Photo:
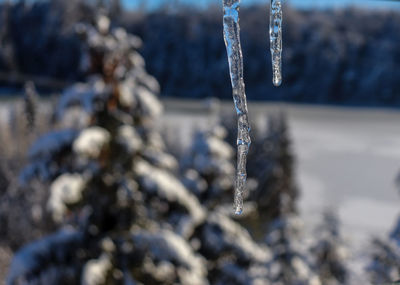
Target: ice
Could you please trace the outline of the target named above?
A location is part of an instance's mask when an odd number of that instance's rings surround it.
[[[233,98],[238,118],[238,127],[237,144],[238,148],[237,153],[237,166],[235,186],[234,208],[236,214],[240,215],[243,210],[243,197],[247,175],[246,170],[246,164],[247,156],[251,141],[249,133],[250,131],[250,127],[248,117],[247,103],[243,75],[243,60],[240,39],[239,12],[240,0],[223,0],[223,11],[224,9],[223,24],[224,38],[227,51],[229,66],[231,80],[233,92]]]
[[[272,59],[273,81],[274,86],[280,86],[282,82],[282,77],[281,70],[282,64],[281,60],[282,50],[282,5],[281,0],[271,0],[270,13],[270,27],[269,31],[270,37],[270,48]]]

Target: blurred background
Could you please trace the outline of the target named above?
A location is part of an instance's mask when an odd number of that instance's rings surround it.
[[[235,217],[232,206],[236,158],[236,120],[222,30],[222,2],[212,0],[98,0],[4,1],[0,2],[0,284],[147,284],[271,284],[278,285],[391,284],[400,279],[400,223],[399,219],[400,150],[400,1],[283,0],[283,85],[273,88],[268,30],[269,4],[267,0],[242,0],[240,19],[246,89],[252,132],[252,143],[248,159],[248,179],[244,214]]]

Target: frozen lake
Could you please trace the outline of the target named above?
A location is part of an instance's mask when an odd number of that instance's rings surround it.
[[[272,104],[257,103],[249,105],[251,118],[262,121],[263,116],[274,112],[285,111],[288,115],[294,150],[297,158],[297,180],[302,192],[300,204],[300,210],[308,225],[313,225],[318,222],[322,211],[327,208],[332,208],[338,212],[343,225],[343,233],[355,243],[368,242],[371,237],[384,235],[391,229],[400,211],[400,203],[398,191],[395,184],[395,179],[400,170],[400,112],[386,109],[371,109]],[[166,104],[167,124],[178,125],[183,123],[187,126],[182,129],[180,135],[183,139],[183,144],[188,145],[191,129],[195,126],[204,126],[209,124],[213,119],[203,113],[196,107],[199,103],[185,103],[169,100]],[[221,108],[226,112],[233,112],[232,102],[225,102]]]
[[[400,211],[399,196],[395,181],[400,171],[400,112],[388,110],[320,107],[283,106],[282,109],[288,112],[295,152],[298,160],[297,176],[303,195],[300,205],[302,214],[306,217],[306,221],[312,221],[316,213],[327,207],[333,208],[337,210],[343,223],[344,231],[363,239],[371,236],[385,234],[390,230]]]

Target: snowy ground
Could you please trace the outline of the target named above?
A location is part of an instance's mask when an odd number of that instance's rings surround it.
[[[254,103],[249,105],[250,117],[264,123],[263,116],[273,112],[285,111],[288,115],[295,153],[297,157],[297,179],[302,191],[300,210],[310,228],[319,221],[321,212],[328,207],[337,210],[343,225],[343,233],[350,243],[362,250],[374,236],[383,236],[391,229],[400,211],[400,202],[395,183],[396,176],[400,171],[400,112],[386,109],[372,109],[274,104]],[[184,146],[189,143],[192,126],[204,127],[214,119],[205,111],[204,104],[193,102],[170,101],[166,102],[167,125],[185,125],[180,132]],[[233,112],[232,102],[222,103],[222,112]]]

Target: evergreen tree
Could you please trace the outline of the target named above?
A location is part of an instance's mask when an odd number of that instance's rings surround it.
[[[30,151],[30,163],[21,174],[21,179],[26,182],[38,181],[49,188],[47,207],[54,221],[62,227],[58,232],[24,248],[15,256],[9,275],[8,284],[119,284],[133,284],[134,280],[148,284],[206,284],[206,271],[203,258],[196,254],[184,238],[192,235],[196,225],[203,221],[205,216],[203,208],[174,175],[177,170],[177,161],[165,152],[161,137],[154,128],[155,119],[162,113],[162,106],[155,95],[159,90],[158,82],[146,73],[143,60],[136,50],[139,42],[137,38],[127,34],[123,29],[110,29],[106,16],[99,15],[96,26],[83,24],[77,29],[86,45],[87,72],[92,74],[88,82],[75,84],[65,90],[54,113],[57,129],[39,138]]]
[[[328,211],[324,214],[324,218],[322,223],[315,234],[317,238],[317,243],[313,246],[312,251],[315,258],[315,265],[316,265],[318,274],[323,283],[332,285],[339,284],[347,284],[348,280],[348,275],[346,263],[346,258],[348,254],[341,237],[339,229],[340,225],[339,220],[333,212]]]
[[[258,187],[252,194],[251,199],[257,203],[258,212],[262,215],[264,219],[272,220],[283,216],[287,214],[293,214],[297,213],[296,204],[298,196],[298,190],[294,181],[294,158],[292,153],[291,144],[287,122],[287,119],[283,113],[279,114],[270,116],[268,120],[268,127],[265,135],[257,134],[261,139],[256,140],[249,158],[249,176],[257,179],[258,183]]]
[[[291,147],[287,119],[283,113],[268,116],[267,130],[264,134],[256,129],[256,139],[252,146],[249,158],[249,177],[255,178],[259,185],[250,194],[250,198],[256,205],[255,215],[243,220],[241,224],[246,224],[257,238],[264,239],[272,253],[272,258],[270,270],[270,284],[286,284],[290,285],[305,284],[321,284],[319,277],[314,273],[312,261],[303,241],[303,232],[302,221],[297,212],[297,203],[299,192],[294,180],[294,158]]]
[[[266,237],[266,242],[270,249],[273,255],[271,263],[271,284],[282,285],[313,285],[322,284],[318,276],[314,273],[312,264],[306,249],[302,243],[301,230],[302,232],[302,223],[298,216],[294,215],[286,215],[279,218],[275,219],[269,224],[269,228]]]
[[[367,268],[371,282],[374,283],[380,284],[393,282],[400,279],[400,219],[399,217],[393,229],[388,238],[377,238],[373,239],[372,244],[371,261]],[[398,188],[400,185],[400,175],[397,175],[395,182]]]
[[[282,113],[269,115],[267,128],[264,132],[256,128],[252,131],[254,138],[249,154],[248,165],[248,173],[249,179],[253,179],[257,182],[257,186],[249,191],[249,201],[255,204],[255,210],[240,219],[240,223],[250,231],[255,239],[266,243],[271,252],[272,256],[269,268],[269,284],[295,285],[304,284],[322,284],[319,278],[314,271],[314,265],[308,249],[303,241],[303,232],[302,221],[297,212],[297,204],[299,192],[294,179],[294,161],[286,116]],[[233,142],[235,129],[231,128],[228,141]],[[229,120],[224,120],[225,124],[229,127]]]
[[[26,117],[27,122],[27,126],[31,132],[34,128],[36,123],[36,118],[38,99],[39,99],[34,85],[33,82],[29,82],[25,84],[24,109],[24,113]]]
[[[375,238],[372,243],[372,247],[371,262],[368,267],[367,270],[369,274],[371,282],[378,284],[390,283],[400,279],[400,219],[399,219],[394,229],[388,238]]]
[[[188,152],[183,159],[184,181],[188,187],[209,209],[224,204],[232,204],[233,191],[234,169],[234,149],[224,140],[227,134],[226,129],[220,125],[216,125],[209,130],[203,131],[199,131],[194,135],[193,143]]]

